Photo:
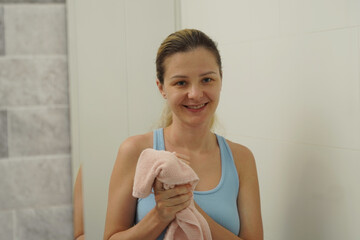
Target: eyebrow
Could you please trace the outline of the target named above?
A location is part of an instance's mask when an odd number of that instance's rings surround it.
[[[198,75],[201,76],[205,76],[211,74],[216,74],[216,72],[212,71],[211,71]]]
[[[182,75],[175,75],[171,77],[171,79],[182,78],[188,78],[188,76]],[[216,72],[212,71],[208,71],[210,72],[206,72],[199,75],[200,77],[205,76],[211,74],[216,74]]]

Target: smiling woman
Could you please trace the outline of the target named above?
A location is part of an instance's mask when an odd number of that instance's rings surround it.
[[[172,111],[172,121],[178,121],[180,117],[185,121],[184,117],[192,120],[195,125],[201,124],[208,127],[209,123],[207,121],[212,119],[219,101],[221,86],[221,77],[219,67],[212,53],[204,47],[199,47],[189,52],[179,52],[174,54],[166,59],[163,64],[166,69],[164,76],[163,84],[158,78],[157,84],[161,93],[167,101],[168,106]]]
[[[184,29],[169,35],[161,45],[157,57],[157,86],[168,107],[165,124],[155,131],[130,137],[121,144],[113,170],[110,182],[108,203],[104,239],[108,240],[125,239],[164,239],[168,226],[176,217],[178,213],[193,204],[205,219],[211,232],[212,239],[263,239],[262,222],[261,218],[259,189],[255,161],[251,151],[244,146],[232,142],[212,132],[211,128],[215,112],[219,102],[222,82],[221,59],[215,43],[201,31],[192,29]],[[180,184],[170,189],[165,189],[162,182],[156,180],[154,184],[154,193],[145,198],[135,198],[132,194],[134,177],[139,156],[147,148],[179,153],[188,163],[200,179],[196,186],[194,191],[186,184]],[[184,233],[188,237],[180,239],[193,239],[192,233]]]
[[[179,61],[180,57],[185,53],[200,46],[204,50],[209,50],[207,51],[201,51],[206,55],[212,54],[208,61],[216,60],[216,67],[214,71],[200,73],[199,77],[204,77],[203,81],[216,80],[212,78],[217,75],[217,78],[222,78],[222,67],[221,58],[218,50],[215,43],[208,36],[204,35],[200,37],[196,35],[201,33],[200,31],[194,32],[193,31],[192,35],[190,30],[183,30],[182,33],[184,34],[173,34],[168,37],[161,45],[158,50],[156,62],[157,76],[157,84],[160,90],[162,90],[162,85],[164,85],[164,79],[165,65],[169,61]],[[170,109],[167,104],[163,111],[161,126],[165,127],[171,124],[173,116]],[[183,74],[176,74],[171,76],[169,80],[171,80],[173,84],[181,85],[185,85],[187,83],[185,81],[188,76],[184,76]],[[177,72],[184,69],[177,65]],[[172,55],[176,55],[170,60],[166,57],[168,57]],[[214,122],[214,116],[211,119],[211,127]],[[163,91],[162,95],[165,96],[164,93]],[[201,64],[202,60],[198,63]],[[213,65],[213,61],[211,64]]]

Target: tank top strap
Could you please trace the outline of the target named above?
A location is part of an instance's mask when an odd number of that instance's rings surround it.
[[[153,131],[153,149],[158,150],[165,150],[164,138],[163,133],[163,128],[160,128]]]
[[[229,145],[224,137],[216,134],[220,150],[221,150],[222,155],[222,159],[225,160],[225,164],[231,168],[229,169],[234,169],[237,176],[237,172],[236,167],[234,161],[233,155]]]

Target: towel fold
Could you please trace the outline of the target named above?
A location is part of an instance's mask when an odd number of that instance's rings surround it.
[[[175,153],[167,152],[169,151],[156,150],[148,148],[142,152],[138,160],[134,179],[133,196],[137,198],[146,198],[151,192],[153,184],[156,178],[164,184],[164,189],[173,188],[175,185],[190,184],[194,190],[199,180],[198,177],[191,167],[176,157]],[[190,206],[177,213],[175,219],[170,224],[165,235],[164,240],[211,240],[211,233],[206,219],[196,210],[193,198]]]

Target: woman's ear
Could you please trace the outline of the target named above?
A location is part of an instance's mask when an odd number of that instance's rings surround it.
[[[157,78],[156,83],[158,88],[160,92],[164,99],[167,99],[166,92],[164,90],[164,86]]]

